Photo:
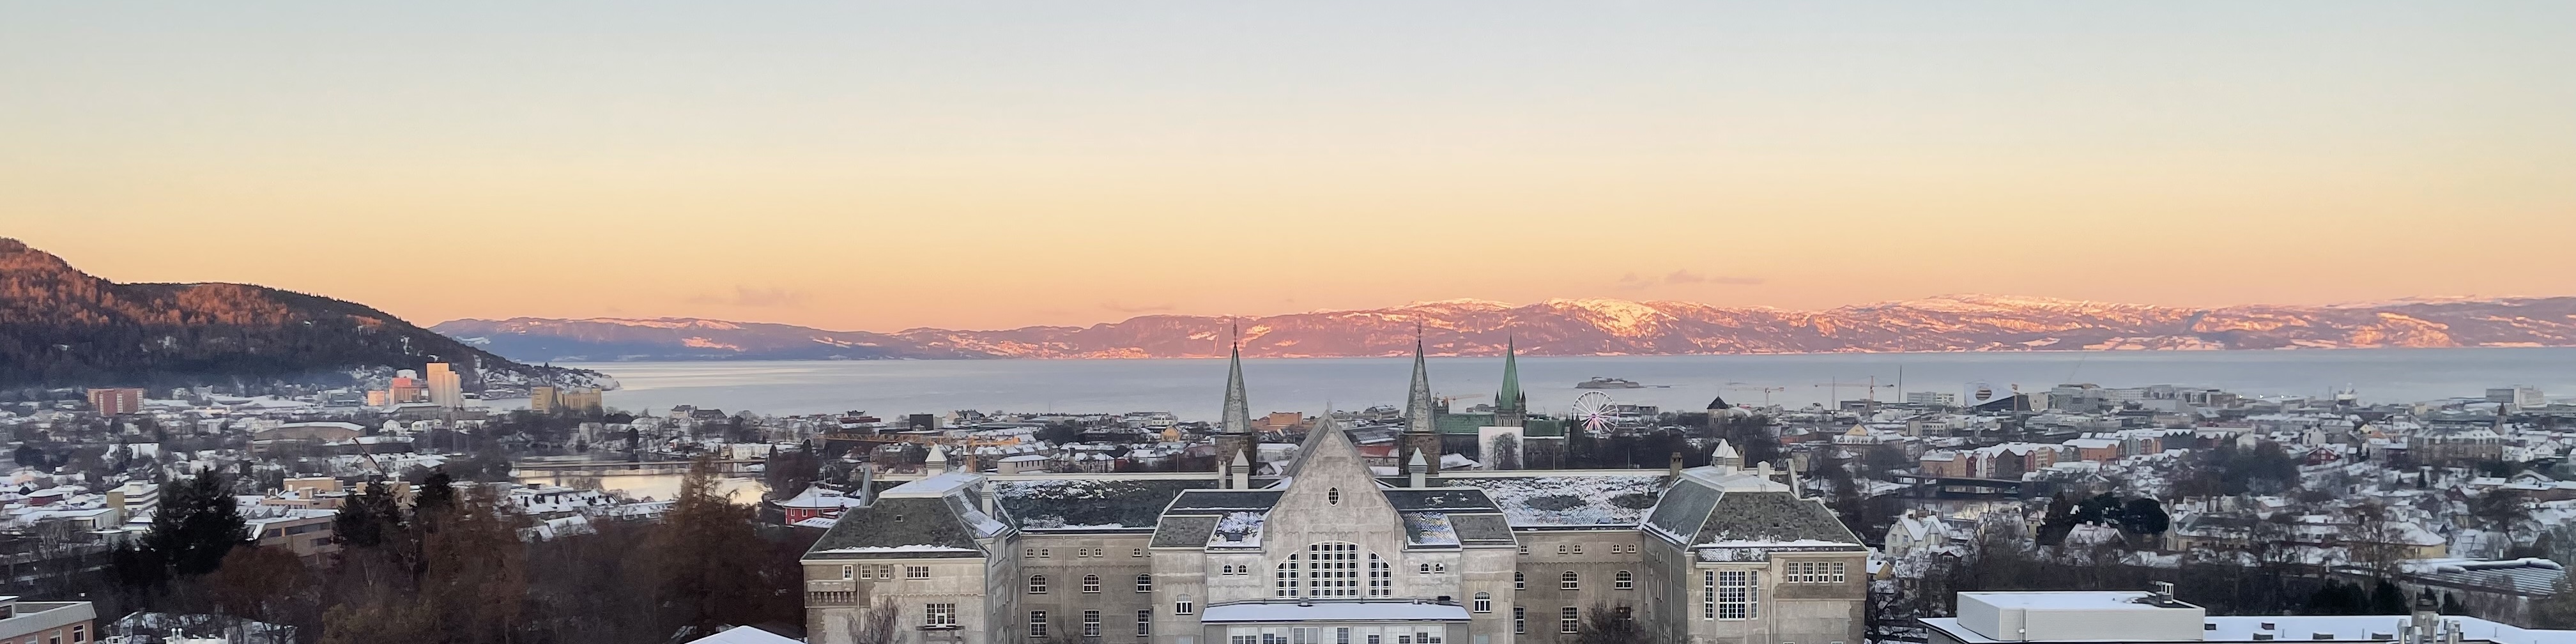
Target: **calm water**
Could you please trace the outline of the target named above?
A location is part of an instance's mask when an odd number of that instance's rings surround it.
[[[1523,385],[1535,410],[1563,410],[1581,393],[1573,384],[1598,375],[1671,387],[1604,391],[1618,402],[1696,410],[1721,393],[1731,402],[1762,403],[1766,386],[1773,403],[1797,405],[1830,400],[1830,382],[1893,385],[1901,375],[1905,390],[1959,393],[1966,382],[1981,381],[2035,392],[2066,381],[2116,386],[2163,384],[2206,386],[2255,395],[2319,395],[2350,385],[2368,402],[2404,402],[2481,394],[2486,387],[2531,384],[2556,397],[2576,393],[2576,348],[2251,351],[1595,357],[1522,357]],[[1225,363],[1219,359],[1153,360],[793,361],[779,362],[627,362],[566,365],[598,370],[619,378],[624,388],[605,394],[605,404],[622,409],[660,411],[679,404],[772,414],[803,414],[862,410],[876,414],[931,413],[962,409],[1077,412],[1173,411],[1188,419],[1213,419],[1220,407]],[[1404,358],[1247,359],[1244,369],[1254,412],[1360,408],[1404,402],[1410,363]],[[1428,363],[1434,387],[1441,395],[1462,395],[1461,407],[1488,401],[1499,382],[1500,358],[1434,358]],[[1846,386],[1842,398],[1860,398],[1864,387]],[[1879,398],[1896,399],[1895,389],[1885,388]]]

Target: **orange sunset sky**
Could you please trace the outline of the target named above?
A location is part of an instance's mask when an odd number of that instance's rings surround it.
[[[431,6],[22,3],[0,8],[0,230],[114,281],[245,281],[368,303],[423,324],[467,316],[695,316],[874,330],[1085,324],[1147,313],[1262,314],[1452,298],[1612,297],[1812,308],[1964,291],[2168,304],[2315,303],[2414,296],[2576,293],[2576,3],[2180,2],[2113,7],[2036,4],[1268,3],[749,3],[708,5],[441,3]]]

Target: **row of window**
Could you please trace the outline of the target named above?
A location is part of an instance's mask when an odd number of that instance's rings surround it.
[[[861,579],[894,579],[895,565],[842,565],[841,576],[842,580]],[[928,566],[902,566],[905,579],[928,579],[930,575]]]
[[[1028,634],[1030,638],[1044,638],[1049,636],[1049,621],[1047,611],[1037,610],[1029,613]],[[1082,624],[1081,635],[1085,637],[1102,637],[1102,612],[1097,610],[1084,610],[1082,614]],[[1151,636],[1152,614],[1150,610],[1139,610],[1135,612],[1134,634],[1138,636]]]
[[[1844,583],[1846,579],[1846,564],[1842,562],[1791,562],[1786,565],[1786,583]]]
[[[1562,607],[1560,610],[1559,633],[1579,633],[1581,629],[1581,610],[1577,607]],[[1518,634],[1528,634],[1527,608],[1515,606],[1512,610],[1513,633]],[[1626,606],[1620,606],[1615,609],[1622,619],[1628,619],[1631,608]]]
[[[1106,557],[1106,548],[1095,548],[1086,547],[1077,548],[1074,557],[1079,558],[1093,558]],[[1025,559],[1036,559],[1051,558],[1051,548],[1028,548],[1023,551]],[[1131,552],[1131,558],[1142,558],[1146,556],[1146,550],[1142,548],[1133,548]]]
[[[1027,586],[1029,594],[1047,594],[1049,586],[1048,576],[1042,574],[1029,576]],[[1098,575],[1085,575],[1081,581],[1082,593],[1101,593],[1102,581]],[[1135,593],[1149,593],[1153,591],[1152,575],[1148,574],[1135,575],[1134,583]]]
[[[1615,572],[1614,579],[1614,589],[1621,590],[1633,590],[1635,585],[1635,577],[1632,571],[1622,571]],[[1560,590],[1579,590],[1581,586],[1581,575],[1575,571],[1565,571],[1560,576]],[[1515,571],[1514,576],[1514,586],[1516,590],[1527,590],[1525,572]]]
[[[1556,555],[1585,555],[1585,545],[1578,543],[1572,544],[1560,544],[1556,546]],[[1612,544],[1609,548],[1609,554],[1638,554],[1638,546],[1626,544]],[[1518,553],[1524,555],[1532,554],[1528,544],[1521,544],[1518,549]]]
[[[1325,644],[1322,627],[1234,627],[1229,630],[1224,644]],[[1442,644],[1444,635],[1437,630],[1389,633],[1379,627],[1334,627],[1330,644]],[[1354,628],[1370,632],[1358,633],[1359,637],[1355,638]]]

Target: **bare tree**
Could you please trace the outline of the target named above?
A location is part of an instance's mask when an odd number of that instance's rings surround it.
[[[853,644],[898,644],[900,633],[898,626],[900,617],[899,610],[891,597],[884,597],[877,600],[874,604],[845,618],[845,623],[852,636]]]
[[[1522,469],[1522,460],[1520,452],[1520,437],[1515,433],[1503,433],[1495,436],[1491,442],[1491,448],[1486,454],[1489,466],[1493,469],[1506,470],[1515,470]]]

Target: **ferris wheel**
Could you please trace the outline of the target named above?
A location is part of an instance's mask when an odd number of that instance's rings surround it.
[[[1596,434],[1604,432],[1610,427],[1612,420],[1610,415],[1613,402],[1607,394],[1597,391],[1581,394],[1573,404],[1571,410],[1574,418],[1580,421],[1585,430]]]

